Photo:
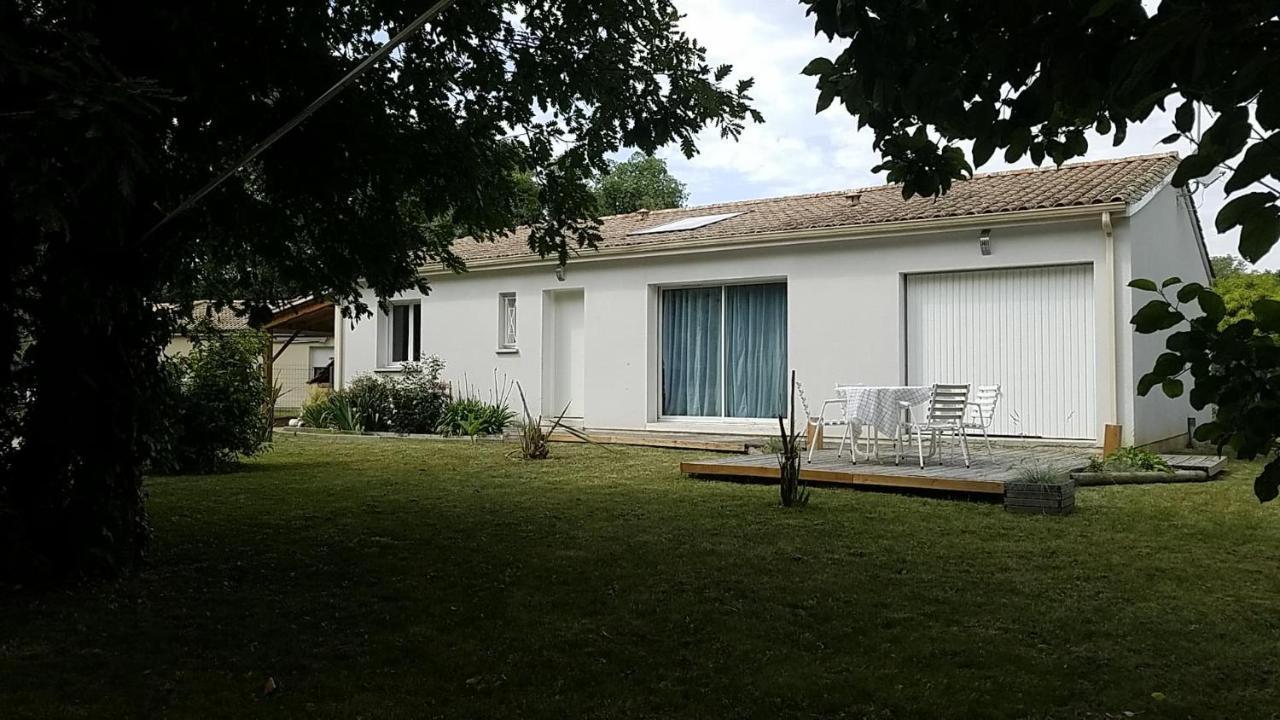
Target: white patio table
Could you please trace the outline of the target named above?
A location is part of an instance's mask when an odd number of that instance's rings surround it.
[[[879,460],[878,439],[882,434],[886,437],[896,437],[902,410],[928,401],[932,391],[931,386],[840,386],[836,389],[843,396],[845,403],[845,416],[853,428],[854,444],[853,459],[856,464],[856,442],[862,426],[870,426],[873,432],[873,455]]]

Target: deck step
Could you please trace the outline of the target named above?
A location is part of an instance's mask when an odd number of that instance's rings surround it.
[[[1162,454],[1158,456],[1176,470],[1194,470],[1204,472],[1209,477],[1214,477],[1222,472],[1227,462],[1227,458],[1223,456],[1170,454]]]

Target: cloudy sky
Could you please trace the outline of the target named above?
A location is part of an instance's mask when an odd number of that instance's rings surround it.
[[[691,205],[883,184],[883,178],[869,172],[879,159],[872,149],[870,131],[859,132],[852,117],[837,103],[818,116],[813,113],[816,96],[812,79],[798,74],[814,56],[834,57],[840,49],[827,43],[824,37],[814,37],[812,21],[805,16],[803,7],[790,0],[676,0],[685,15],[684,28],[706,46],[711,64],[730,63],[735,67],[734,77],[755,77],[754,104],[766,116],[764,125],[749,125],[738,142],[722,140],[714,131],[705,132],[699,142],[701,153],[689,161],[674,146],[661,152],[675,175],[687,183]],[[1091,136],[1089,160],[1176,150],[1185,157],[1190,147],[1158,145],[1159,139],[1173,132],[1171,117],[1160,115],[1137,127],[1131,127],[1125,144],[1113,148],[1110,140]],[[1237,231],[1221,237],[1214,231],[1212,219],[1223,202],[1219,186],[1198,193],[1197,199],[1211,254],[1235,253]],[[1009,167],[997,155],[981,171],[1033,166],[1027,161]],[[1262,267],[1280,268],[1279,251],[1264,260]]]

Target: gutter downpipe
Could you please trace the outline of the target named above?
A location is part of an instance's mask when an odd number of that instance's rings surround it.
[[[1103,272],[1105,277],[1103,302],[1105,316],[1103,345],[1104,367],[1105,372],[1104,383],[1107,393],[1107,397],[1103,407],[1104,413],[1104,425],[1119,425],[1118,410],[1117,324],[1115,253],[1115,238],[1111,211],[1102,211],[1101,216],[1101,224],[1104,237],[1104,263]]]

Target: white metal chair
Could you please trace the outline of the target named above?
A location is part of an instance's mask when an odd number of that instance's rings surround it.
[[[806,438],[813,439],[808,442],[808,462],[812,462],[814,452],[820,443],[815,441],[818,436],[817,431],[821,428],[829,426],[834,427],[843,427],[842,435],[837,450],[837,459],[842,453],[845,442],[849,441],[851,448],[851,454],[856,458],[856,447],[853,441],[853,425],[846,416],[842,386],[836,386],[837,398],[823,400],[817,415],[811,413],[802,384],[797,380],[797,387],[804,412],[807,420],[806,431]],[[825,417],[828,407],[834,405],[838,406],[840,410],[839,418],[829,420]]]
[[[979,385],[974,394],[974,399],[967,403],[967,412],[963,426],[966,431],[972,430],[981,432],[990,458],[992,449],[987,432],[993,421],[998,403],[1001,396],[1001,385],[995,385]]]
[[[899,424],[895,464],[900,464],[902,453],[903,432],[906,431],[908,442],[911,435],[915,436],[920,467],[924,469],[924,458],[923,437],[926,433],[930,434],[931,446],[936,449],[940,435],[949,434],[957,438],[961,447],[966,467],[970,467],[970,462],[965,431],[965,415],[967,410],[970,385],[963,385],[933,384],[925,420],[921,422],[904,422]]]

